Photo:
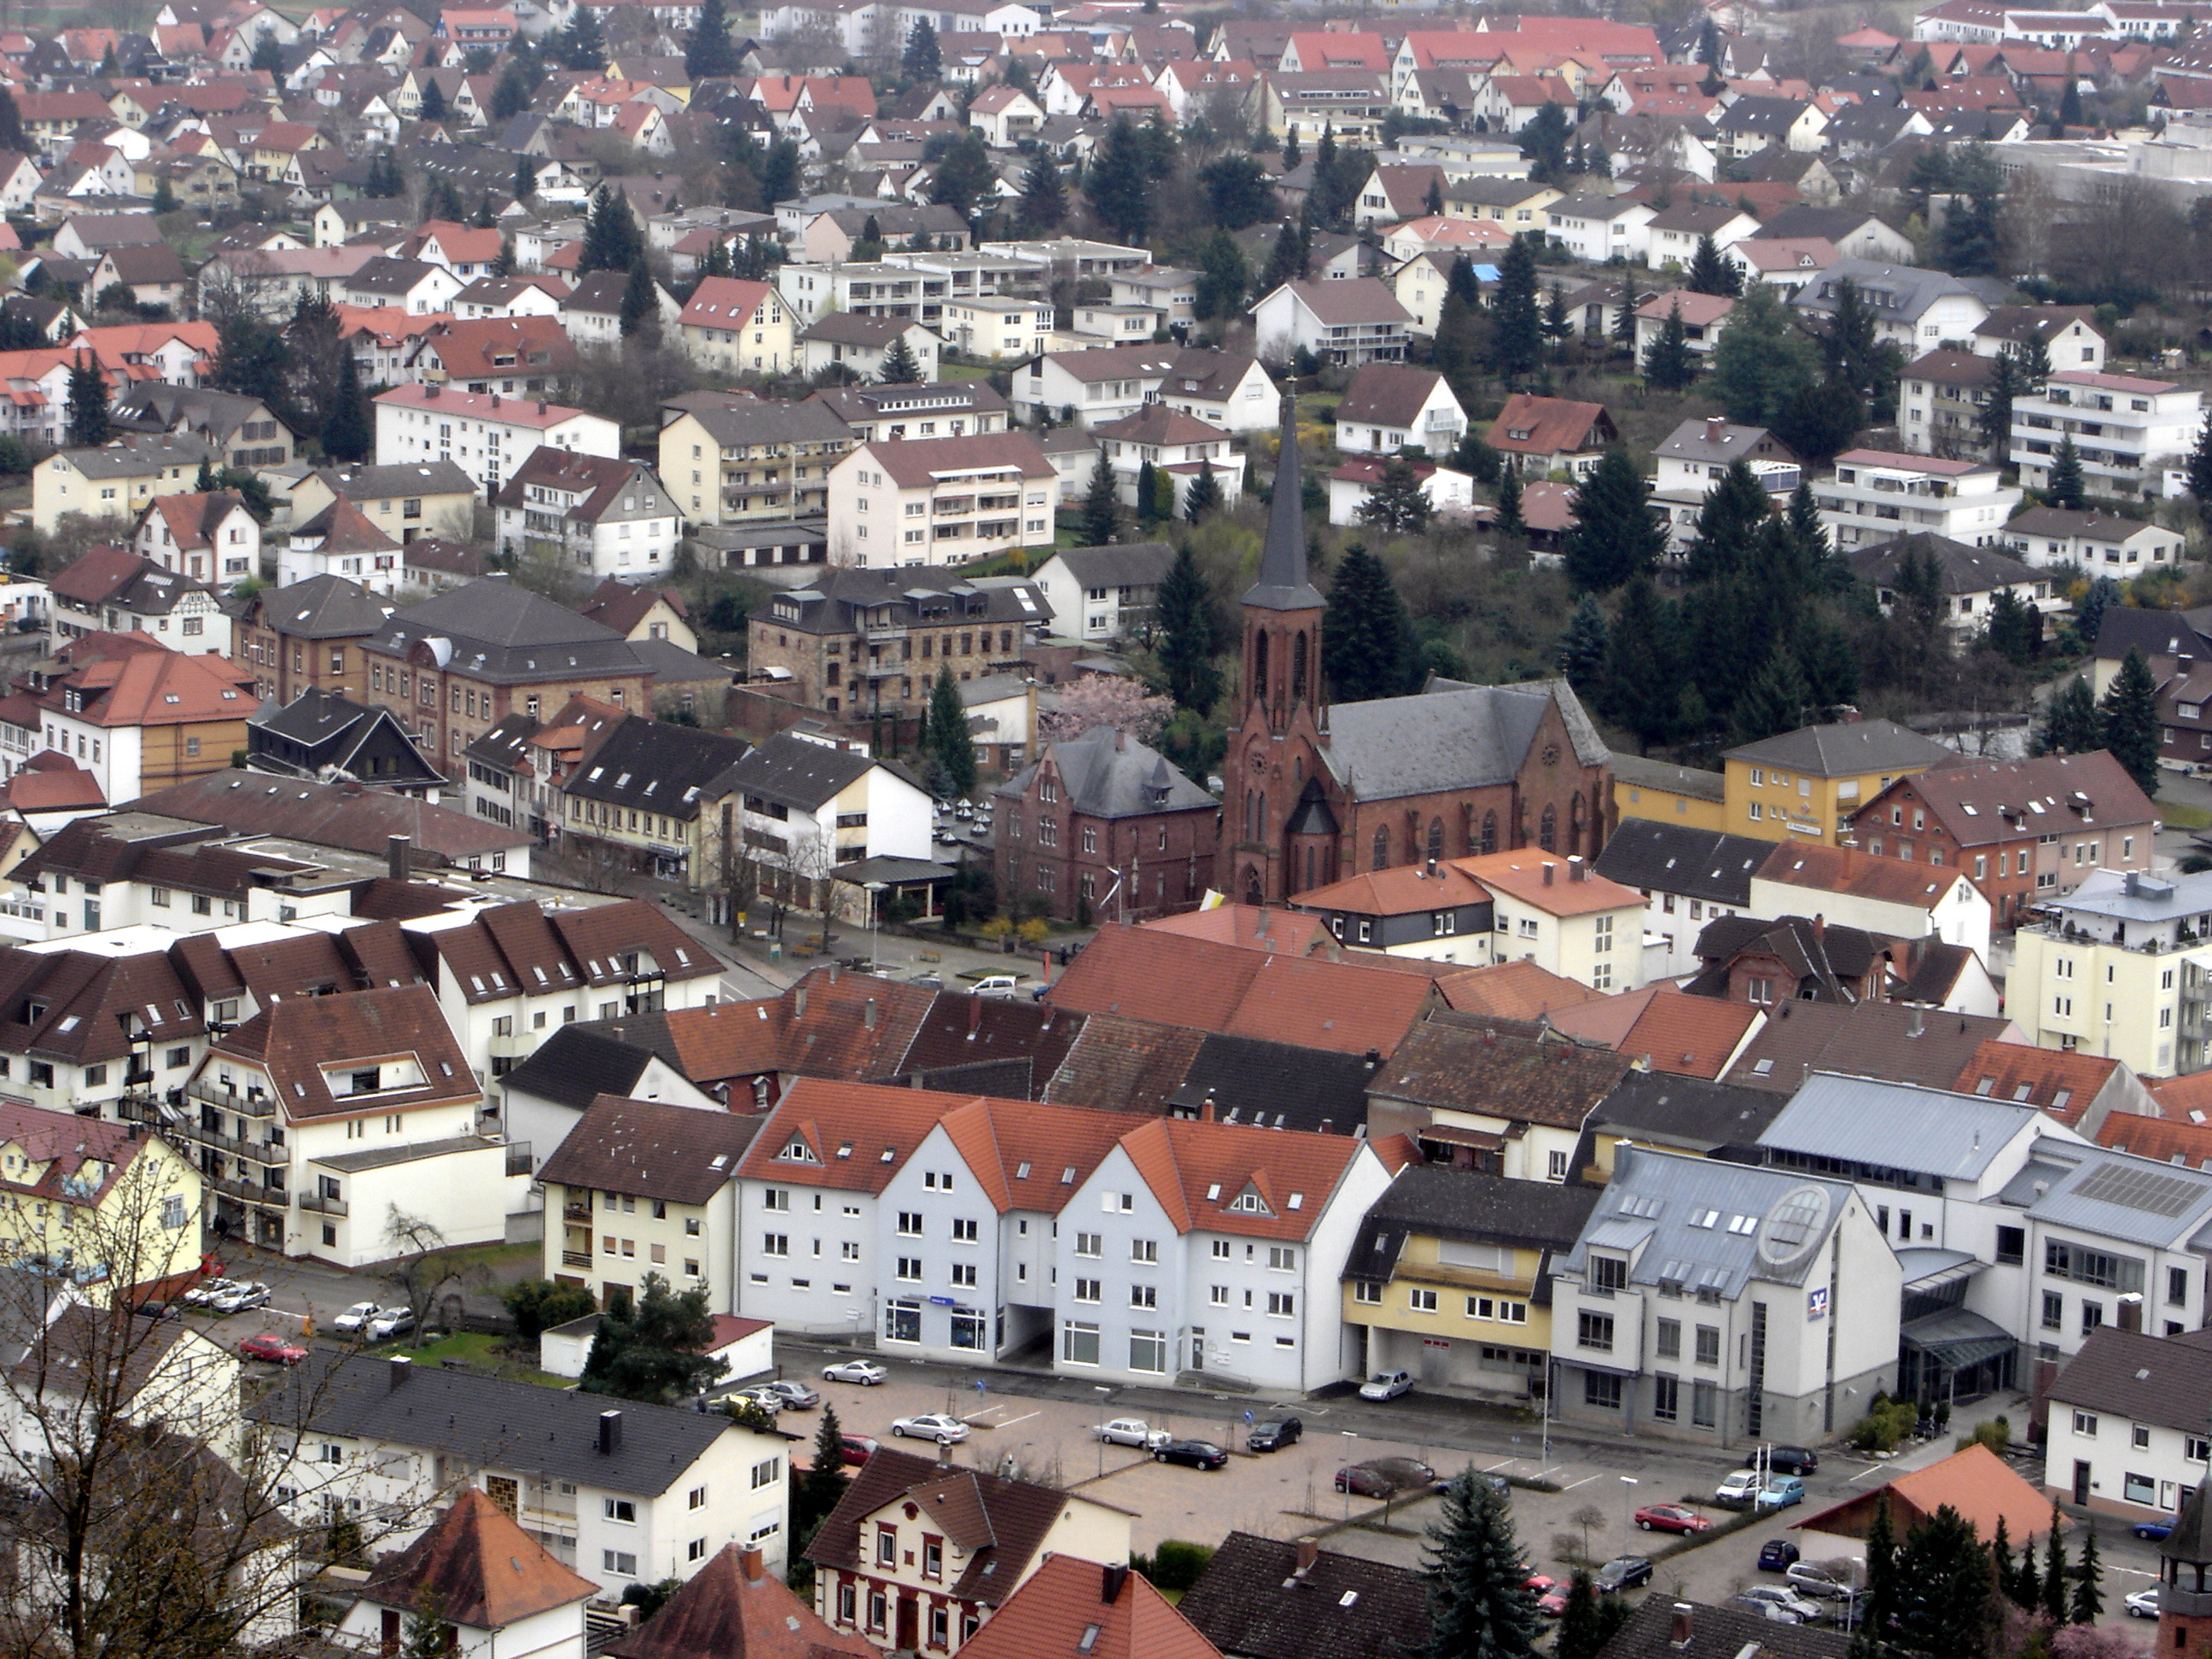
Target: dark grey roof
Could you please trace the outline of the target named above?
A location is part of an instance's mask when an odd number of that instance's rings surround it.
[[[814,400],[797,404],[769,401],[726,392],[695,392],[672,398],[663,404],[663,426],[684,413],[694,415],[710,436],[726,447],[788,443],[849,442],[853,433],[836,411]]]
[[[1211,1101],[1217,1121],[1314,1132],[1353,1134],[1366,1121],[1366,1091],[1375,1068],[1361,1055],[1325,1052],[1251,1038],[1216,1034],[1206,1036],[1169,1102],[1181,1114],[1196,1113]]]
[[[111,413],[118,425],[166,430],[185,428],[212,434],[218,441],[227,441],[246,421],[271,416],[259,398],[205,388],[189,388],[164,382],[140,382],[118,396]]]
[[[1845,1659],[1852,1646],[1847,1634],[1817,1627],[1771,1622],[1764,1614],[1742,1607],[1692,1604],[1656,1591],[1641,1603],[1602,1650],[1602,1659],[1742,1659],[1748,1654],[1759,1659]],[[1676,1644],[1677,1613],[1686,1608],[1687,1640]]]
[[[1643,891],[1674,893],[1736,908],[1750,903],[1750,878],[1775,851],[1775,842],[1655,820],[1623,819],[1592,865],[1595,872]]]
[[[1519,775],[1549,706],[1559,706],[1582,764],[1603,764],[1610,755],[1575,694],[1564,680],[1529,682],[1510,686],[1475,686],[1437,679],[1423,695],[1332,705],[1327,714],[1329,742],[1321,755],[1340,781],[1369,800],[1504,785]]]
[[[1646,787],[1718,803],[1724,799],[1724,774],[1643,757],[1615,753],[1611,759],[1615,780],[1635,787]]]
[[[1165,542],[1146,542],[1067,549],[1056,555],[1079,582],[1087,587],[1156,587],[1164,579],[1176,559],[1176,550]]]
[[[830,747],[784,732],[777,734],[723,769],[713,781],[709,792],[718,795],[738,791],[801,810],[814,811],[879,763],[863,754]]]
[[[403,657],[418,641],[449,649],[448,667],[483,679],[543,679],[567,673],[612,674],[637,672],[641,662],[627,640],[616,631],[500,578],[485,578],[441,593],[390,617],[367,645],[386,654]]]
[[[1715,132],[1744,132],[1779,138],[1804,113],[1807,106],[1798,100],[1742,96],[1711,119]]]
[[[2049,1399],[2136,1421],[2168,1426],[2201,1436],[2212,1420],[2212,1350],[2199,1343],[2185,1343],[2107,1325],[2096,1329],[2050,1386]]]
[[[1837,244],[1879,216],[1865,210],[1848,208],[1822,208],[1801,203],[1780,210],[1753,233],[1753,239],[1824,239]]]
[[[1725,751],[1724,757],[1823,777],[1845,777],[1870,772],[1899,771],[1945,763],[1955,758],[1956,751],[1889,720],[1875,719],[1806,727]]]
[[[744,740],[707,730],[629,715],[607,734],[564,786],[563,793],[688,821],[696,817],[705,787],[750,752]]]
[[[844,635],[858,632],[858,611],[893,606],[902,608],[912,621],[937,620],[1029,625],[1049,623],[1054,613],[1035,582],[1011,578],[980,580],[945,567],[870,568],[836,567],[822,570],[807,587],[777,595],[769,606],[753,612],[756,621],[774,617],[775,625],[811,633]]]
[[[2115,660],[2124,659],[2130,649],[2140,649],[2147,659],[2160,656],[2212,655],[2204,635],[2193,623],[2190,614],[2110,604],[2104,611],[2094,652],[2099,659]]]
[[[1300,462],[1294,404],[1286,397],[1282,416],[1278,463],[1258,581],[1243,596],[1245,605],[1287,611],[1321,609],[1325,602],[1309,578],[1300,477]]]
[[[666,639],[650,638],[629,641],[633,652],[653,674],[655,689],[688,683],[716,682],[726,685],[733,682],[739,672],[733,666],[690,652]]]
[[[1419,1235],[1564,1251],[1574,1244],[1601,1195],[1599,1188],[1516,1180],[1498,1175],[1438,1164],[1411,1164],[1371,1206],[1346,1262],[1343,1277],[1355,1279],[1389,1278],[1407,1237]]]
[[[1431,1620],[1423,1584],[1409,1568],[1322,1549],[1305,1575],[1297,1576],[1297,1541],[1230,1533],[1177,1608],[1227,1659],[1367,1659],[1417,1650],[1428,1637]]]
[[[390,1358],[323,1352],[300,1364],[248,1406],[249,1415],[279,1425],[298,1424],[342,1437],[444,1453],[465,1467],[509,1471],[634,1495],[656,1497],[690,1476],[694,1465],[724,1433],[743,1432],[725,1416],[501,1379],[472,1371],[416,1364],[397,1383]],[[598,1450],[602,1412],[621,1412],[620,1443],[608,1455]]]
[[[467,474],[450,460],[438,462],[319,468],[313,474],[335,493],[343,493],[356,502],[383,498],[446,494],[473,495],[475,488]]]
[[[426,277],[441,269],[424,261],[398,258],[386,255],[370,259],[343,283],[349,292],[403,297],[411,293]]]
[[[628,1097],[654,1055],[651,1051],[581,1024],[562,1024],[502,1080],[505,1089],[582,1110],[601,1094]]]
[[[525,744],[542,728],[543,722],[520,711],[501,720],[463,749],[464,757],[494,768],[511,769],[521,762]]]
[[[1592,1111],[1591,1127],[1706,1154],[1735,1151],[1738,1161],[1750,1161],[1758,1137],[1787,1104],[1789,1097],[1692,1077],[1654,1071],[1631,1070]]]
[[[1849,281],[1879,307],[1887,321],[1916,320],[1939,298],[1961,294],[1972,295],[1975,291],[1961,280],[1942,272],[1856,258],[1844,258],[1814,276],[1792,301],[1798,308],[1824,313],[1833,309],[1841,284]]]
[[[193,434],[180,433],[162,434],[125,434],[118,442],[99,449],[70,449],[64,453],[70,465],[89,480],[143,476],[152,467],[170,466],[196,470],[203,461],[218,461],[223,459],[222,451]]]
[[[1217,808],[1218,802],[1155,750],[1101,725],[1078,738],[1050,744],[1048,752],[1064,783],[1071,811],[1106,818],[1142,816],[1156,812]],[[1026,795],[1042,759],[1005,784],[995,793],[1009,798]]]
[[[1654,453],[1656,458],[1720,465],[1755,453],[1762,442],[1770,445],[1777,453],[1771,459],[1795,459],[1795,456],[1765,428],[1692,417],[1681,422]]]
[[[801,338],[885,349],[910,328],[922,325],[911,317],[876,317],[837,311],[816,321],[803,331]]]
[[[871,384],[823,390],[807,400],[809,404],[831,411],[848,422],[925,414],[991,413],[1007,410],[1007,401],[987,380],[974,380],[884,386]],[[671,407],[686,406],[684,398],[672,401]]]
[[[1915,532],[1847,552],[1844,560],[1854,576],[1875,586],[1891,586],[1909,552],[1923,552],[1934,557],[1942,588],[1946,594],[1979,593],[2051,579],[2047,574],[1996,550],[1972,546],[1932,532]]]

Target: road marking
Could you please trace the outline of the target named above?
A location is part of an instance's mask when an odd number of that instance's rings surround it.
[[[1601,1474],[1595,1474],[1563,1487],[1563,1492],[1574,1490],[1582,1486],[1601,1479]]]
[[[1877,1464],[1870,1467],[1858,1474],[1849,1478],[1849,1482],[1856,1482],[1872,1475],[1882,1474],[1888,1466]]]
[[[1018,1417],[1007,1419],[994,1426],[1000,1428],[1009,1428],[1019,1423],[1040,1416],[1041,1413],[1033,1411]]]

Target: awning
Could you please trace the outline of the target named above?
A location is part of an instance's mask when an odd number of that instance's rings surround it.
[[[1503,1149],[1505,1137],[1499,1133],[1455,1126],[1431,1124],[1415,1132],[1418,1139],[1492,1151]]]
[[[1901,1328],[1900,1338],[1903,1346],[1917,1350],[1938,1365],[1955,1371],[2011,1351],[2018,1346],[2014,1337],[1986,1316],[1962,1308],[1954,1308],[1923,1316]]]
[[[1896,1251],[1902,1273],[1902,1289],[1908,1292],[1929,1292],[1972,1277],[1986,1265],[1970,1253],[1943,1249],[1916,1248]]]

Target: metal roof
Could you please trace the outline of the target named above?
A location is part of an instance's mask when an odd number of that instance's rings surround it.
[[[2030,1187],[2027,1212],[2041,1222],[2077,1229],[2149,1247],[2167,1247],[2190,1238],[2212,1218],[2212,1173],[2088,1146],[2055,1146],[2047,1136],[2038,1142],[2038,1154],[2051,1150],[2079,1159],[2062,1172],[2039,1172],[2036,1181],[2048,1183],[2039,1194]]]
[[[1757,1139],[1762,1149],[1909,1170],[1950,1180],[1968,1181],[1980,1179],[2002,1149],[2042,1116],[2036,1108],[1917,1085],[1815,1072]]]

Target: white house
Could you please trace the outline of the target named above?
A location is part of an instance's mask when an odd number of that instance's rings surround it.
[[[2199,1405],[2212,1395],[2212,1346],[2160,1338],[2150,1331],[2100,1327],[2050,1383],[2045,1486],[2053,1497],[2136,1522],[2173,1516],[2189,1501],[2212,1468],[2212,1425]]]
[[[1419,448],[1434,459],[1450,458],[1466,434],[1466,412],[1441,374],[1398,364],[1372,363],[1355,374],[1335,412],[1335,447],[1346,453],[1389,455],[1408,447]]]
[[[1021,548],[1050,546],[1054,533],[1052,499],[1057,489],[1054,468],[1030,434],[1001,432],[961,437],[863,444],[840,459],[830,472],[828,495],[829,561],[858,567],[963,563]]]
[[[1180,360],[1194,356],[1171,346],[1145,343],[1040,354],[1016,376],[1012,400],[1019,415],[1029,421],[1045,414],[1089,430],[1099,423],[1131,416],[1158,393]]]
[[[2062,370],[2051,374],[2039,392],[2021,393],[2013,399],[2010,457],[2027,488],[2047,489],[2057,452],[2066,437],[2072,436],[2088,495],[2124,497],[2158,495],[2166,471],[2192,450],[2203,423],[2200,391],[2172,382],[2084,370]]]
[[[909,319],[867,317],[835,312],[806,328],[799,337],[802,372],[811,377],[841,365],[853,376],[866,380],[880,380],[895,343],[903,341],[921,384],[936,381],[942,342],[928,327]]]
[[[1224,506],[1232,506],[1241,497],[1243,469],[1228,432],[1152,402],[1136,414],[1093,428],[1125,505],[1139,506],[1136,496],[1146,465],[1169,475],[1173,482],[1175,512],[1182,514],[1189,490],[1210,471]]]
[[[2153,521],[2124,518],[2117,514],[2041,507],[2015,515],[2004,526],[2005,549],[2020,560],[2039,568],[2073,564],[2121,580],[2162,565],[2178,568],[2187,543],[2185,535]]]
[[[2006,520],[2024,497],[2021,487],[2003,485],[1998,467],[1984,463],[1856,448],[1837,457],[1832,477],[1814,483],[1820,516],[1840,550],[1886,541],[1903,534],[1929,532],[1971,546],[1995,547],[2002,544]]]
[[[1648,228],[1656,211],[1648,204],[1624,197],[1580,193],[1553,203],[1545,210],[1547,238],[1581,260],[1599,264],[1617,258],[1626,262],[1641,262],[1649,252]]]
[[[342,492],[320,511],[292,528],[277,556],[277,585],[281,588],[324,574],[343,576],[374,593],[388,596],[400,592],[404,579],[401,545],[385,533]]]
[[[1389,463],[1370,456],[1343,463],[1328,478],[1328,522],[1343,526],[1362,523],[1359,514]],[[1408,462],[1435,518],[1471,519],[1475,507],[1474,480],[1469,475],[1425,461]]]
[[[1060,629],[1073,637],[1101,642],[1128,638],[1152,619],[1158,589],[1175,561],[1175,549],[1165,542],[1143,542],[1064,550],[1055,553],[1035,571],[1032,579],[1042,590]]]
[[[932,855],[932,799],[905,769],[857,751],[787,732],[770,738],[722,772],[710,793],[721,793],[738,809],[733,830],[763,869],[763,879],[794,889],[842,878],[842,870],[875,859],[924,860]],[[804,895],[805,908],[822,908],[819,890]]]
[[[1841,289],[1849,283],[1873,315],[1876,337],[1902,349],[1910,361],[1948,341],[1969,342],[1990,308],[1966,282],[1944,273],[1860,258],[1842,258],[1808,280],[1793,298],[1795,307],[1821,319],[1833,313]]]
[[[498,543],[503,555],[547,554],[592,577],[635,582],[659,579],[672,571],[684,524],[680,510],[652,468],[641,462],[579,453],[540,445],[507,480],[496,498]]]
[[[1251,307],[1261,357],[1281,362],[1303,349],[1331,366],[1357,368],[1376,362],[1400,362],[1405,357],[1408,325],[1413,319],[1388,284],[1374,278],[1353,278],[1321,283],[1296,282],[1282,284]]]
[[[617,422],[580,410],[542,401],[449,390],[434,384],[398,386],[375,398],[376,459],[380,465],[453,461],[489,499],[540,444],[590,455],[613,457],[619,453],[620,433]]]
[[[584,1603],[599,1595],[599,1587],[568,1569],[484,1492],[471,1486],[411,1545],[381,1559],[337,1626],[339,1638],[362,1650],[376,1646],[396,1652],[413,1622],[430,1606],[450,1638],[449,1652],[470,1659],[494,1659],[501,1650],[541,1659],[586,1659]]]

